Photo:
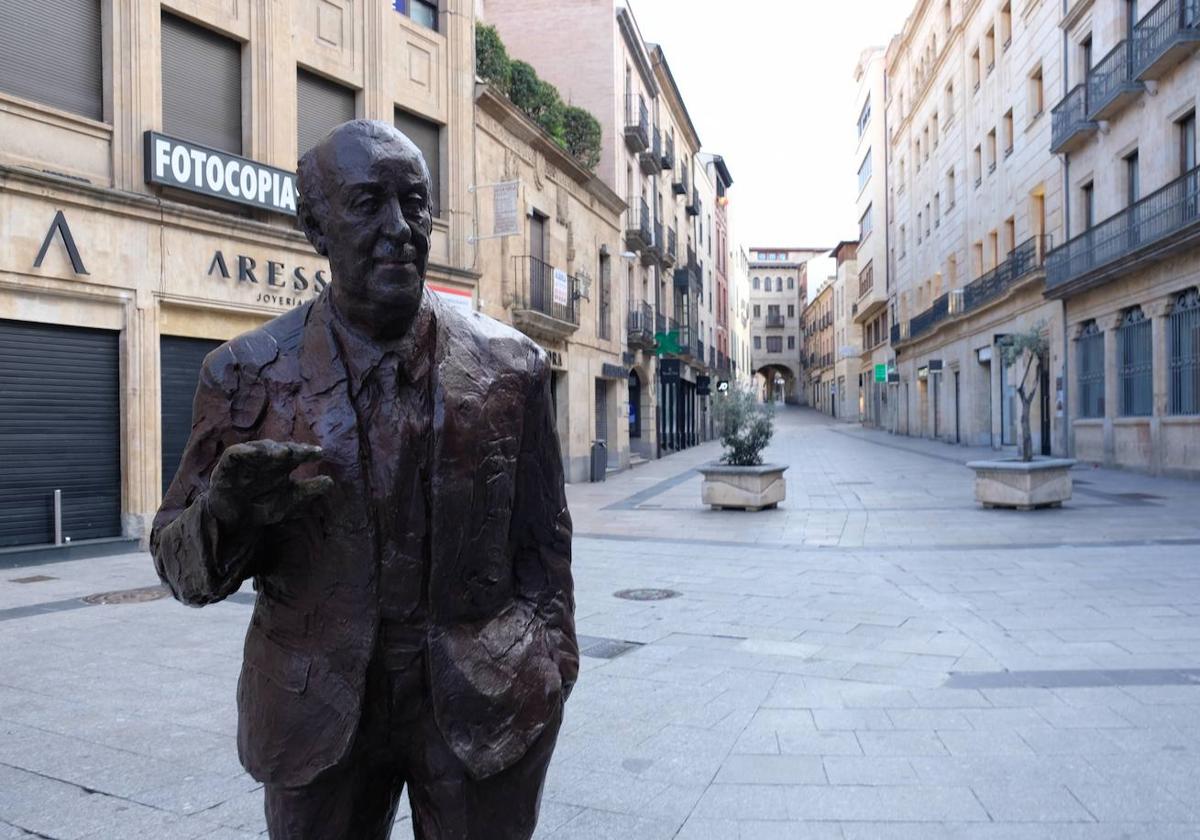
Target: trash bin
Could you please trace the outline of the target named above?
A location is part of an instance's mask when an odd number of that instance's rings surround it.
[[[600,440],[592,441],[591,448],[591,469],[590,478],[591,482],[602,482],[606,480],[607,468],[607,446],[606,441]]]

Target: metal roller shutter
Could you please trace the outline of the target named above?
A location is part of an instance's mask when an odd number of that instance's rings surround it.
[[[53,490],[62,490],[63,535],[73,541],[121,536],[121,485],[118,333],[112,332],[0,320],[0,459],[0,546],[47,544],[54,542]]]
[[[101,4],[98,0],[0,0],[0,90],[97,120],[103,120],[103,90]]]
[[[333,128],[355,118],[355,94],[353,90],[304,70],[299,70],[297,79],[298,121],[298,157],[317,145]]]
[[[164,12],[162,19],[162,111],[164,133],[199,144],[236,154],[242,154],[241,86],[242,88],[241,43]]]
[[[191,430],[193,402],[204,357],[222,343],[218,341],[164,336],[160,340],[160,369],[162,488],[165,493],[177,470]]]
[[[394,125],[416,145],[424,157],[431,176],[432,186],[432,208],[434,216],[440,216],[440,176],[441,170],[440,147],[440,138],[441,126],[397,108],[394,112]]]

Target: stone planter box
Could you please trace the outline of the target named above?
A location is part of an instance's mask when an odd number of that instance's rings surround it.
[[[787,465],[734,466],[710,464],[698,468],[703,475],[702,492],[702,502],[716,509],[734,508],[757,511],[767,508],[774,508],[785,499],[786,484],[783,475]]]
[[[1076,462],[1070,459],[1036,458],[1030,462],[1015,460],[976,461],[967,464],[975,473],[975,498],[986,508],[1015,508],[1019,510],[1030,510],[1041,507],[1058,507],[1072,496],[1072,480],[1069,471]]]

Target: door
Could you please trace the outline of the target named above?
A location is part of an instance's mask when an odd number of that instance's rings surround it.
[[[204,357],[220,345],[219,341],[168,336],[162,336],[160,340],[160,384],[162,492],[165,493],[177,470],[191,430],[193,401]]]
[[[1050,385],[1049,370],[1047,365],[1039,365],[1040,420],[1041,440],[1041,455],[1050,456],[1051,452]]]
[[[631,370],[628,379],[628,408],[629,433],[630,437],[636,439],[641,437],[641,385],[640,378],[636,370]]]
[[[960,392],[960,372],[956,370],[954,373],[954,402],[955,424],[955,444],[961,443],[960,405],[961,407]]]
[[[73,541],[121,536],[121,442],[118,332],[8,321],[0,321],[0,462],[0,547],[54,543],[54,490],[61,490],[62,534]]]
[[[595,440],[608,443],[608,416],[607,381],[598,377],[595,381]]]
[[[530,233],[529,302],[530,308],[539,312],[548,312],[546,305],[550,298],[550,292],[547,287],[550,282],[546,259],[545,217],[535,213],[530,217]]]

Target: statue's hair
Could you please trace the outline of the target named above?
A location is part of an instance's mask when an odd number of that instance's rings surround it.
[[[324,233],[324,223],[329,211],[329,201],[323,190],[321,172],[321,159],[337,138],[347,135],[359,135],[374,140],[386,140],[399,139],[416,152],[421,164],[428,190],[433,189],[427,163],[417,147],[408,136],[387,122],[359,119],[340,124],[300,158],[297,170],[299,194],[297,204],[297,216],[301,228],[312,245],[323,256],[327,256]]]

